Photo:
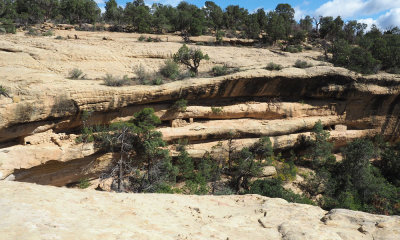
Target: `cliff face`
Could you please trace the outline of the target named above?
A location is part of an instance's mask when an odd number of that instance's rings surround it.
[[[316,206],[289,203],[284,200],[268,198],[255,195],[233,196],[202,196],[147,194],[117,194],[88,190],[67,189],[14,182],[0,181],[0,239],[162,239],[274,239],[292,240],[301,239],[317,240],[332,239],[359,239],[396,240],[400,238],[400,217],[396,216],[389,217],[339,209],[328,212]]]
[[[201,71],[207,71],[216,64],[224,63],[242,68],[241,72],[231,75],[213,78],[196,78],[168,83],[160,86],[144,86],[108,87],[103,84],[100,78],[108,72],[120,75],[125,73],[134,78],[133,66],[144,64],[149,69],[158,69],[169,54],[180,46],[172,37],[168,43],[132,43],[134,35],[108,33],[113,41],[103,42],[98,33],[78,33],[83,35],[80,40],[59,41],[52,39],[30,38],[26,39],[21,36],[7,36],[0,43],[0,84],[9,90],[10,98],[0,95],[0,179],[10,179],[62,186],[85,177],[94,177],[104,170],[112,156],[99,154],[92,144],[76,144],[75,139],[82,124],[81,116],[83,111],[93,112],[87,124],[103,124],[131,118],[134,113],[146,107],[152,107],[164,123],[159,129],[167,142],[173,143],[182,138],[189,138],[191,145],[187,148],[192,157],[200,157],[219,142],[226,144],[226,138],[233,132],[237,149],[254,143],[260,136],[270,136],[275,149],[287,149],[299,145],[305,138],[310,137],[310,132],[316,121],[321,120],[326,129],[331,131],[331,136],[337,147],[343,146],[346,142],[355,138],[381,134],[391,140],[398,140],[400,124],[400,77],[391,75],[361,76],[316,60],[321,53],[313,52],[297,54],[286,53],[282,56],[265,49],[227,47],[201,47],[213,60],[203,63]],[[76,66],[88,74],[87,80],[74,80],[66,79],[69,70]],[[171,105],[178,99],[188,99],[188,108],[183,112],[171,111]],[[317,66],[307,69],[298,69],[291,66],[296,59],[305,59]],[[275,73],[262,68],[271,61],[287,67]],[[67,31],[59,31],[60,35],[71,34]]]

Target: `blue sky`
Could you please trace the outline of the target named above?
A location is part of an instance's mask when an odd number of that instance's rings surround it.
[[[263,8],[267,11],[272,10],[280,3],[289,3],[296,11],[295,18],[298,20],[305,15],[316,16],[341,16],[346,20],[358,20],[369,25],[375,24],[383,29],[396,26],[400,26],[400,0],[285,0],[278,1],[274,0],[234,0],[230,1],[218,0],[213,1],[224,8],[228,5],[239,5],[247,9],[251,12],[259,8]],[[176,6],[181,0],[145,0],[146,4],[150,5],[154,2]],[[205,0],[187,0],[187,2],[195,4],[201,8],[204,4]],[[126,2],[129,2],[133,0],[116,0],[121,6],[125,6]],[[107,0],[96,0],[101,8],[104,8],[104,3]]]

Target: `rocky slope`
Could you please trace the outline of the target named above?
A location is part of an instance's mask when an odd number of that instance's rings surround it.
[[[159,128],[165,140],[172,144],[183,138],[190,138],[189,153],[195,157],[200,157],[220,142],[225,143],[228,136],[233,133],[238,148],[248,146],[262,136],[270,136],[276,149],[287,149],[301,144],[305,138],[309,138],[311,130],[316,121],[321,120],[327,130],[331,130],[332,139],[338,148],[354,138],[382,134],[389,139],[397,140],[400,128],[400,76],[384,74],[365,76],[358,75],[341,68],[334,68],[327,63],[318,61],[321,53],[313,51],[296,54],[274,52],[266,49],[235,47],[197,46],[210,55],[211,60],[203,63],[200,70],[203,74],[216,65],[226,64],[231,67],[240,67],[242,71],[228,76],[195,78],[168,83],[158,86],[128,86],[119,88],[104,86],[102,79],[106,73],[135,77],[134,68],[141,64],[149,71],[157,71],[166,59],[182,45],[176,36],[162,36],[162,43],[149,43],[137,42],[137,34],[76,32],[72,31],[57,31],[56,35],[64,36],[78,34],[80,39],[57,40],[52,37],[26,37],[21,34],[3,36],[0,40],[0,83],[9,93],[10,97],[0,96],[0,179],[17,180],[62,186],[85,177],[93,177],[106,168],[112,156],[99,154],[92,144],[76,144],[75,139],[82,124],[82,111],[92,111],[88,124],[103,124],[131,118],[134,113],[146,107],[153,107],[164,124]],[[76,67],[80,68],[87,75],[85,80],[67,80],[68,71]],[[188,99],[189,105],[185,112],[171,111],[171,106],[177,99]],[[299,69],[291,67],[297,59],[303,59],[314,64],[310,69]],[[280,71],[273,72],[263,69],[270,62],[282,64],[285,68]]]
[[[256,195],[234,196],[203,196],[144,194],[119,194],[85,190],[66,189],[23,183],[0,181],[0,239],[11,240],[39,239],[43,240],[58,239],[180,239],[247,239],[324,240],[355,240],[359,239],[396,240],[400,238],[400,217],[396,216],[389,217],[338,209],[327,212],[316,206],[288,203],[284,200],[267,198]]]

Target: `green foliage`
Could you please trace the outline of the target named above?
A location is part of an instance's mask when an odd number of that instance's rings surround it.
[[[220,45],[222,45],[223,41],[223,37],[225,36],[225,32],[220,30],[219,29],[216,33],[216,43]]]
[[[250,180],[252,177],[256,177],[260,175],[262,171],[263,164],[259,161],[255,160],[253,153],[247,148],[244,148],[238,153],[233,158],[232,165],[229,170],[230,174],[232,178],[231,179],[232,185],[237,192],[239,192],[241,188],[248,190],[250,186]]]
[[[85,189],[91,186],[91,185],[90,181],[86,178],[85,179],[81,179],[78,184],[78,187],[81,189]]]
[[[382,168],[382,173],[385,177],[387,179],[398,187],[400,187],[400,143],[398,143],[394,146],[390,146],[385,149],[382,154],[382,158],[380,164],[381,170]]]
[[[63,40],[65,39],[61,36],[58,36],[54,39],[59,40]]]
[[[34,28],[30,27],[29,27],[27,32],[24,34],[31,36],[39,36],[41,35],[40,31]]]
[[[181,64],[185,65],[189,70],[197,75],[198,73],[198,68],[202,60],[209,60],[209,56],[207,54],[203,55],[205,54],[199,49],[188,48],[186,44],[184,44],[173,57],[174,61]]]
[[[279,71],[283,69],[283,66],[279,64],[276,64],[272,62],[271,62],[267,65],[266,69],[272,71]]]
[[[149,84],[151,81],[152,76],[146,71],[145,67],[141,64],[139,66],[134,69],[134,71],[140,84],[145,85]]]
[[[332,152],[333,148],[333,144],[328,141],[330,136],[329,132],[324,130],[323,127],[322,122],[319,120],[314,126],[312,133],[314,140],[311,141],[308,156],[311,159],[312,165],[315,169],[324,168],[331,168],[335,164],[336,160]]]
[[[296,194],[291,191],[292,190],[287,190],[282,187],[282,181],[278,179],[264,179],[262,180],[257,180],[253,183],[251,185],[250,189],[247,193],[253,194],[257,194],[268,197],[275,198],[282,198],[290,202],[300,203],[307,204],[313,204],[313,202],[309,199],[301,195]]]
[[[186,150],[184,145],[180,145],[176,148],[179,152],[179,154],[176,161],[176,166],[178,167],[179,171],[179,175],[184,179],[189,180],[193,180],[195,176],[194,167],[194,163],[192,159]]]
[[[128,77],[127,75],[126,75],[121,78],[115,77],[111,74],[106,74],[105,78],[104,79],[104,84],[107,86],[114,86],[118,87],[122,86],[129,85],[131,81]]]
[[[292,53],[297,53],[302,52],[303,49],[301,45],[290,45],[286,46],[283,50],[284,51]]]
[[[48,30],[50,31],[47,31],[43,33],[42,32],[42,36],[54,36],[54,32],[52,30]]]
[[[152,85],[162,85],[164,83],[162,79],[163,78],[157,77],[154,79],[153,78]]]
[[[184,99],[179,99],[181,100],[177,100],[172,106],[171,109],[172,109],[179,112],[185,112],[186,110],[188,101]]]
[[[212,112],[215,114],[221,114],[223,112],[223,108],[221,107],[211,107]]]
[[[160,70],[161,75],[167,78],[174,80],[178,78],[179,76],[179,67],[177,63],[171,60],[167,60],[166,59],[165,64]]]
[[[79,68],[76,68],[72,69],[69,73],[69,79],[77,80],[78,79],[84,79],[85,77],[85,76],[82,71],[83,70],[77,69]]]
[[[1,85],[0,86],[0,95],[2,95],[6,97],[10,97],[8,93],[8,90]]]
[[[276,164],[277,172],[277,178],[281,180],[282,181],[286,181],[295,180],[297,172],[297,167],[296,167],[294,162],[296,157],[292,151],[290,159],[287,161],[283,160],[285,159],[280,159],[281,163],[282,164]]]
[[[60,0],[60,4],[59,11],[65,20],[72,24],[80,23],[95,23],[100,16],[101,11],[97,4],[94,0]]]
[[[1,19],[0,17],[0,28],[3,28],[5,33],[10,33],[14,34],[16,33],[16,29],[14,23],[13,24],[12,20],[8,19]]]
[[[304,68],[302,69],[306,68],[309,68],[313,66],[313,65],[307,62],[308,61],[297,60],[295,63],[294,67],[299,68]]]
[[[376,73],[380,67],[380,61],[376,60],[369,51],[364,49],[360,47],[351,47],[345,40],[339,40],[333,43],[332,50],[332,55],[333,53],[332,62],[338,66],[342,66],[354,71],[366,74]]]
[[[141,35],[138,39],[138,41],[142,42],[146,40],[146,37],[143,35]]]
[[[252,145],[249,150],[253,153],[256,158],[261,161],[262,160],[267,160],[265,161],[269,164],[271,164],[274,154],[273,147],[271,141],[269,137],[263,137],[259,139],[259,141]]]
[[[214,76],[220,76],[227,75],[228,73],[228,68],[225,64],[224,66],[215,66],[212,68],[212,72]]]

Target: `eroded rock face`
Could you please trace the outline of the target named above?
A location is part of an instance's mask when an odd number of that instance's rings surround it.
[[[400,217],[375,215],[347,210],[337,209],[327,212],[316,206],[289,203],[281,199],[273,199],[256,195],[232,196],[197,196],[162,194],[119,194],[86,190],[66,189],[22,183],[0,181],[0,239],[93,239],[256,239],[279,239],[296,240],[301,239],[316,240],[349,239],[353,240],[364,239],[395,240],[400,239]]]
[[[133,114],[146,107],[152,107],[163,122],[160,128],[165,140],[171,143],[183,138],[189,139],[188,153],[194,157],[200,158],[220,141],[224,147],[227,139],[233,132],[237,149],[250,145],[263,136],[270,137],[275,149],[287,149],[302,143],[302,139],[310,137],[310,131],[317,120],[321,120],[326,130],[335,130],[330,133],[337,148],[357,137],[370,137],[380,133],[390,140],[398,139],[400,128],[400,81],[398,76],[384,74],[361,76],[316,60],[322,54],[313,50],[297,54],[280,55],[266,49],[198,46],[210,55],[212,61],[205,61],[200,68],[200,72],[208,72],[214,65],[226,64],[232,67],[240,67],[242,71],[231,75],[212,78],[195,78],[167,83],[160,86],[140,86],[108,87],[103,84],[102,79],[105,74],[136,76],[132,67],[142,64],[150,72],[156,71],[172,53],[179,49],[181,45],[179,37],[170,37],[169,42],[151,43],[138,43],[136,34],[78,32],[79,39],[59,40],[51,38],[30,38],[20,34],[4,36],[0,41],[0,84],[8,90],[10,97],[0,96],[0,180],[5,178],[59,185],[84,176],[81,171],[74,175],[71,166],[86,168],[88,160],[98,156],[92,144],[83,146],[75,143],[71,135],[79,133],[82,123],[82,115],[85,110],[92,113],[86,124],[104,124],[132,118]],[[78,66],[88,77],[84,80],[67,80],[68,72]],[[188,99],[188,106],[185,112],[172,111],[171,106],[179,99]],[[313,63],[315,67],[304,69],[292,68],[296,59],[304,59]],[[280,71],[269,71],[264,69],[266,63],[271,62],[282,64],[285,68]],[[72,32],[56,30],[56,35],[72,37]],[[51,181],[32,173],[52,176]],[[103,41],[104,36],[113,41]],[[69,26],[60,26],[63,30]]]

